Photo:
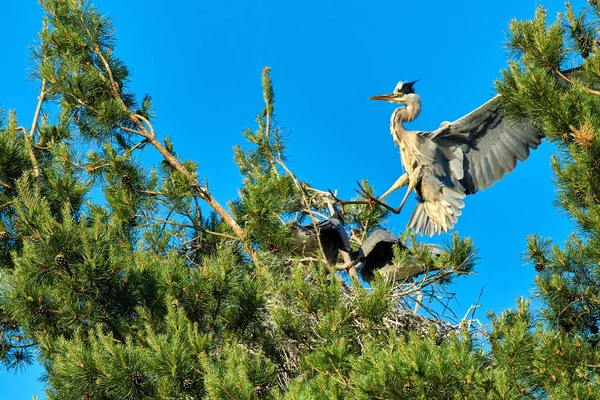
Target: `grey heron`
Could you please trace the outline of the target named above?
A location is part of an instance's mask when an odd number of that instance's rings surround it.
[[[297,253],[304,256],[314,256],[319,246],[316,230],[318,230],[318,235],[323,252],[327,262],[331,265],[335,265],[340,250],[347,253],[352,252],[349,240],[340,216],[335,213],[334,216],[314,224],[300,225],[296,223],[293,231],[294,241]]]
[[[392,93],[369,97],[373,100],[382,100],[402,105],[395,109],[391,117],[390,129],[394,140],[400,149],[402,165],[406,171],[378,200],[364,193],[364,196],[381,204],[396,213],[400,212],[413,189],[417,196],[417,205],[408,223],[408,227],[423,235],[439,234],[453,228],[464,207],[463,197],[490,186],[515,168],[517,159],[524,162],[528,157],[531,149],[536,149],[541,142],[541,133],[533,127],[508,120],[500,110],[499,94],[475,110],[451,123],[446,122],[433,132],[426,132],[406,129],[403,124],[415,120],[421,111],[421,101],[419,95],[414,92],[414,82],[399,82]],[[408,189],[399,207],[394,209],[381,200],[399,188],[408,185]]]

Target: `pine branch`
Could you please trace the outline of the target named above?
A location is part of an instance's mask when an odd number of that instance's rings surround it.
[[[329,263],[325,256],[324,257],[325,253],[321,242],[320,235],[320,231],[317,225],[318,219],[314,215],[309,201],[304,192],[303,188],[291,170],[289,170],[282,159],[278,158],[276,161],[286,172],[292,179],[301,197],[301,200],[309,214],[314,230],[321,253],[323,256],[323,260],[325,264],[330,272],[334,269]]]
[[[156,139],[154,130],[151,123],[144,117],[138,114],[131,114],[131,119],[139,128],[143,137],[157,150],[170,165],[188,179],[194,188],[198,191],[198,195],[214,209],[215,211],[232,230],[245,249],[252,260],[258,267],[259,261],[256,253],[249,242],[245,232],[237,223],[231,214],[223,208],[223,207],[210,193],[207,187],[202,187],[195,178],[171,152],[170,152]]]
[[[265,144],[269,147],[269,140],[271,128],[271,114],[273,107],[272,103],[273,97],[273,93],[271,81],[270,76],[270,67],[264,67],[262,75],[263,87],[263,98],[265,102],[266,123],[265,130]],[[272,154],[269,151],[269,162],[275,175],[279,177],[279,173],[274,163]]]
[[[246,233],[237,223],[231,214],[215,199],[211,195],[207,188],[202,186],[196,179],[194,175],[187,170],[180,161],[157,140],[152,124],[148,119],[141,115],[131,112],[125,103],[122,97],[110,65],[103,52],[99,44],[90,31],[84,18],[81,10],[77,8],[80,21],[93,45],[92,50],[101,61],[108,76],[111,93],[114,99],[118,101],[123,112],[129,115],[129,119],[136,125],[139,131],[128,128],[124,129],[129,132],[137,134],[145,138],[163,157],[172,167],[184,176],[188,178],[193,188],[197,190],[198,194],[223,220],[232,230],[244,247],[249,256],[256,265],[259,266],[259,260],[257,255],[247,237]]]

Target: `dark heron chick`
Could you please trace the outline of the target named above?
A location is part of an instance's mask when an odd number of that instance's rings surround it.
[[[464,207],[463,198],[467,195],[491,186],[516,167],[517,160],[524,161],[528,158],[531,149],[536,149],[541,142],[542,134],[531,126],[510,121],[500,109],[500,95],[496,96],[475,110],[451,123],[445,122],[436,130],[429,132],[406,129],[403,124],[415,120],[421,111],[421,101],[413,86],[415,82],[399,82],[392,93],[370,97],[374,100],[383,100],[402,105],[392,113],[390,128],[394,141],[400,149],[402,163],[406,172],[378,199],[365,195],[396,213],[400,212],[410,193],[415,190],[417,197],[417,206],[408,223],[408,227],[423,235],[439,234],[453,228]],[[381,201],[388,195],[402,186],[409,186],[399,208],[394,209]]]
[[[341,219],[337,213],[325,220],[316,223],[316,228],[318,229],[324,254],[329,264],[333,265],[336,263],[338,256],[340,250],[349,253],[352,251],[350,245],[349,239]],[[297,254],[311,257],[315,256],[319,246],[315,229],[315,224],[300,225],[296,224],[293,232],[296,249]]]
[[[389,275],[393,275],[395,281],[402,281],[416,276],[424,272],[423,265],[415,260],[413,249],[408,248],[399,238],[395,236],[385,229],[381,228],[372,231],[359,249],[357,253],[356,261],[358,261],[357,269],[359,269],[364,281],[371,282],[374,278],[376,271]],[[394,253],[394,246],[399,246],[400,249],[406,250],[410,253],[402,265],[396,265],[393,263]],[[442,253],[435,245],[421,244],[426,247],[431,257],[436,258]]]
[[[356,259],[359,263],[359,269],[363,279],[369,282],[373,279],[375,271],[391,265],[394,257],[394,246],[398,244],[403,248],[406,247],[400,242],[399,238],[390,233],[387,229],[380,228],[372,231],[365,240],[359,249]]]

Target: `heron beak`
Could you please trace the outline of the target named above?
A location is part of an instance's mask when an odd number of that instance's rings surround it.
[[[372,96],[368,98],[371,100],[381,100],[393,102],[396,102],[403,97],[404,97],[404,93],[389,93],[391,94],[387,94]]]

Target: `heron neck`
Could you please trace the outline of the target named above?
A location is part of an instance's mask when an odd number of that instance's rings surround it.
[[[421,109],[420,97],[413,93],[405,96],[404,101],[405,106],[397,108],[394,112],[394,116],[400,124],[403,122],[410,122],[416,119],[420,113]]]
[[[420,112],[421,107],[419,102],[414,102],[402,107],[396,108],[393,113],[391,119],[391,131],[395,134],[401,136],[407,132],[407,131],[403,124],[405,122],[410,122],[416,119]]]

